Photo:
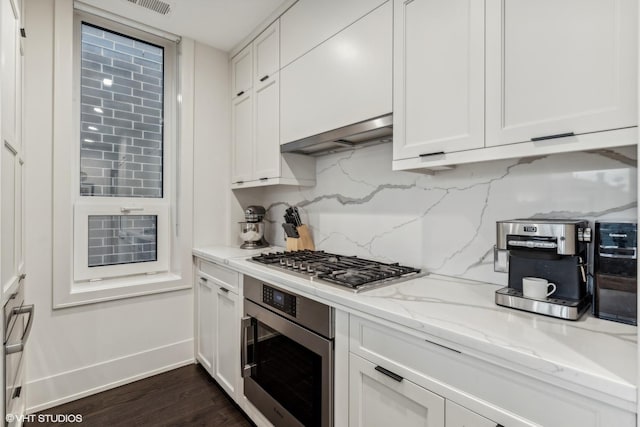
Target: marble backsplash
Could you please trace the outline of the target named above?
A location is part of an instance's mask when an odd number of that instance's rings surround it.
[[[392,148],[389,144],[317,157],[317,186],[308,188],[279,186],[235,191],[240,206],[259,204],[267,208],[267,241],[284,247],[283,214],[287,206],[299,206],[303,221],[310,226],[317,249],[420,267],[432,272],[506,285],[506,274],[493,272],[493,248],[498,220],[535,217],[554,218],[578,218],[592,221],[604,219],[635,219],[637,215],[637,158],[635,146],[594,152],[581,152],[530,158],[462,165],[452,170],[429,175],[391,170]]]

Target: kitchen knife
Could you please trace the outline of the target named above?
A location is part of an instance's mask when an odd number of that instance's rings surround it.
[[[300,217],[299,212],[297,207],[294,207],[293,210],[293,218],[294,216],[296,226],[298,226],[302,225],[302,223]]]
[[[287,237],[294,238],[299,238],[299,234],[297,230],[295,225],[287,222],[282,224],[284,230]]]

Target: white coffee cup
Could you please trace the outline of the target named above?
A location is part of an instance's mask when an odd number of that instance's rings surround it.
[[[523,295],[528,298],[537,299],[544,299],[549,296],[553,294],[557,289],[556,285],[543,278],[533,277],[523,277],[522,281],[523,289]],[[550,286],[551,290],[549,291]]]

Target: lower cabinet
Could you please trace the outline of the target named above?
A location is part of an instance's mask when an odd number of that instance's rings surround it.
[[[399,376],[356,355],[350,354],[350,361],[349,386],[350,394],[349,427],[385,427],[389,426],[416,427],[443,427],[445,423],[445,399]]]
[[[199,260],[196,275],[196,338],[196,358],[209,373],[218,383],[233,399],[237,399],[239,376],[240,346],[240,312],[238,291],[239,273],[218,265]]]
[[[500,425],[457,404],[451,401],[447,400],[445,406],[446,420],[445,427],[500,427]]]
[[[447,344],[431,341],[431,337],[419,336],[382,320],[374,322],[351,314],[349,321],[349,426],[384,426],[498,427],[502,426],[515,427],[576,427],[635,426],[635,413],[615,407],[603,399],[596,399],[477,358],[459,349],[449,348]]]

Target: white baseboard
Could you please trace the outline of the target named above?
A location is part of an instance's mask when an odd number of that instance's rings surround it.
[[[26,392],[28,414],[37,412],[132,382],[183,366],[194,363],[194,339],[190,339],[155,348],[47,377],[33,380],[28,382]]]

